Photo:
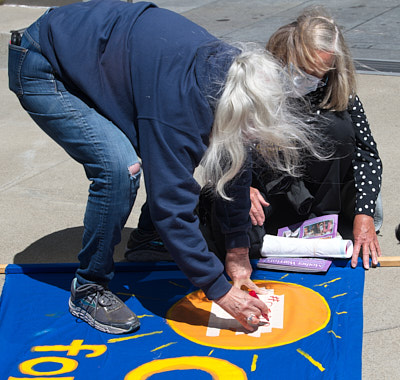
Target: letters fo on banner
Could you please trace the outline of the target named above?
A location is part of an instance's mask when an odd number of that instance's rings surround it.
[[[231,380],[232,376],[238,380],[243,380],[247,379],[245,371],[228,361],[216,358],[195,356],[193,357],[183,357],[155,360],[142,365],[126,374],[125,380],[130,380],[145,379],[155,374],[174,370],[191,369],[197,369],[208,373],[220,380]],[[41,380],[45,379],[50,380],[75,380],[75,376],[70,376],[78,367],[78,361],[68,357],[48,356],[44,356],[24,361],[19,364],[19,371],[24,375],[36,376],[34,377],[18,377],[10,376],[7,380],[24,380],[31,379]],[[82,340],[75,340],[68,346],[63,345],[45,346],[36,346],[31,349],[32,352],[66,352],[67,356],[76,356],[82,351],[90,351],[84,356],[89,359],[103,355],[107,351],[107,346],[103,345],[84,345]],[[40,371],[35,369],[35,365],[46,364],[60,364],[60,369],[49,371]],[[68,375],[68,376],[59,377],[59,375]]]

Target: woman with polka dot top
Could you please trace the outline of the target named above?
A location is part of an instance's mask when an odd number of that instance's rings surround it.
[[[354,247],[351,265],[356,267],[358,257],[361,251],[364,268],[369,269],[369,258],[371,257],[373,266],[377,265],[381,253],[374,224],[377,200],[381,187],[382,165],[374,139],[362,104],[355,92],[356,84],[353,62],[341,32],[335,21],[321,7],[314,7],[306,10],[293,22],[278,29],[271,37],[266,47],[283,64],[293,86],[290,90],[295,102],[301,105],[309,122],[318,125],[321,131],[321,137],[331,156],[326,161],[304,157],[304,175],[301,179],[283,180],[281,176],[276,177],[273,170],[257,165],[256,159],[253,170],[253,186],[251,190],[252,207],[250,213],[253,225],[264,225],[268,231],[268,225],[279,225],[279,217],[282,226],[311,217],[332,214],[340,214],[340,223],[350,216],[353,226]]]

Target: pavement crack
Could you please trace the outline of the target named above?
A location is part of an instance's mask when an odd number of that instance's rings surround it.
[[[367,23],[372,20],[394,10],[400,7],[400,5],[397,5],[397,6],[387,9],[384,11],[369,18],[347,30],[344,32],[345,34],[357,28],[362,25]]]
[[[365,335],[378,332],[389,331],[394,330],[400,328],[400,325],[398,325],[396,326],[388,327],[384,328],[376,329],[368,331],[364,331],[364,335]]]
[[[5,183],[6,184],[0,185],[0,192],[3,192],[25,181],[33,178],[39,175],[40,175],[48,170],[53,168],[67,161],[69,161],[69,159],[63,159],[63,160],[53,164],[41,170],[36,171],[32,172],[26,171],[12,180]]]

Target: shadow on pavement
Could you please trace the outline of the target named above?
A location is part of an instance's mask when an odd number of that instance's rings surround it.
[[[23,250],[15,255],[13,262],[15,264],[48,263],[77,263],[78,261],[77,256],[80,250],[83,231],[83,226],[79,226],[57,231],[45,236],[34,242]],[[121,243],[115,247],[114,259],[116,262],[125,261],[124,256],[126,243],[133,228],[125,228],[122,233]]]

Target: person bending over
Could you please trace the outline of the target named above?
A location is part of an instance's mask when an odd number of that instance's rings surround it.
[[[93,0],[50,9],[24,32],[21,40],[9,45],[9,86],[33,120],[75,160],[82,164],[90,183],[78,269],[72,282],[69,306],[71,312],[99,330],[116,334],[134,331],[139,327],[138,317],[107,288],[114,275],[113,250],[121,238],[121,232],[134,204],[142,171],[144,175],[149,216],[166,247],[189,280],[249,330],[254,330],[261,314],[267,312],[266,305],[242,290],[242,286],[261,292],[250,279],[251,269],[248,253],[249,246],[251,170],[246,167],[249,145],[259,140],[262,155],[268,164],[291,173],[297,166],[301,148],[315,152],[312,131],[289,112],[281,82],[281,67],[263,49],[243,50],[224,43],[199,26],[179,15],[146,2],[134,3],[112,0]],[[210,250],[200,230],[196,209],[201,188],[192,175],[200,162],[204,167],[205,179],[219,195],[219,219],[225,228],[227,256],[225,268],[233,284],[224,276],[224,266]],[[273,153],[278,150],[285,160],[283,164],[277,161]]]

